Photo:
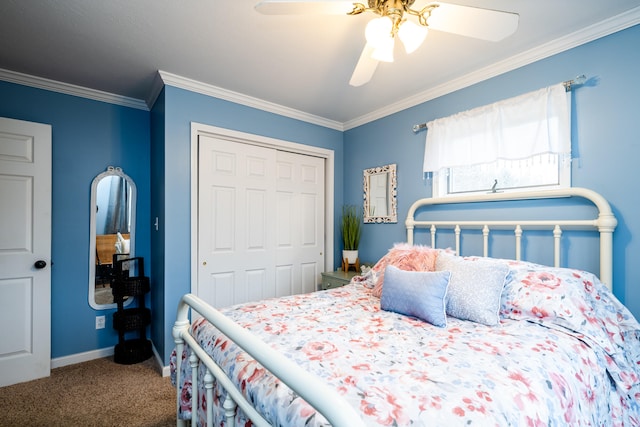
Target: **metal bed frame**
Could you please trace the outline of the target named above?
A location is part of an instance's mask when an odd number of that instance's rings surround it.
[[[516,241],[515,259],[520,260],[522,235],[527,230],[549,230],[554,236],[554,263],[557,268],[560,263],[560,243],[563,230],[590,230],[599,232],[600,242],[600,278],[610,289],[613,283],[613,247],[612,240],[617,221],[608,202],[600,195],[592,190],[581,188],[511,193],[494,193],[481,195],[445,198],[428,198],[418,200],[410,207],[405,224],[407,231],[407,242],[413,244],[415,228],[429,228],[431,235],[431,246],[436,248],[436,232],[440,229],[453,229],[455,234],[455,251],[460,254],[460,238],[463,229],[482,229],[484,257],[488,255],[490,231],[495,230],[513,230]],[[310,404],[334,426],[356,427],[365,425],[356,410],[348,404],[325,384],[273,349],[196,296],[187,293],[180,301],[173,333],[177,352],[176,359],[177,409],[180,405],[180,380],[181,356],[186,343],[193,351],[189,361],[192,371],[192,427],[197,425],[197,406],[198,398],[197,372],[200,362],[206,366],[205,385],[207,402],[212,402],[212,391],[215,380],[228,392],[223,406],[226,412],[226,425],[233,425],[236,408],[241,408],[256,426],[269,426],[268,422],[257,412],[221,369],[199,346],[190,333],[189,310],[194,310],[206,319]],[[598,210],[597,216],[591,219],[567,220],[521,220],[461,221],[451,220],[441,221],[415,220],[416,211],[436,205],[518,200],[562,197],[581,197],[591,202]],[[207,406],[207,427],[212,425],[212,404]],[[178,419],[177,426],[185,426],[186,422]]]

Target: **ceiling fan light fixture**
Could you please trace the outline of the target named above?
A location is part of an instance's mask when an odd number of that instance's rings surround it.
[[[393,22],[386,15],[370,20],[364,31],[364,35],[367,40],[367,42],[373,49],[370,56],[377,61],[388,62],[393,62],[393,49],[394,45],[393,28]]]
[[[368,43],[375,48],[384,46],[388,44],[389,40],[393,40],[393,32],[392,34],[393,25],[392,21],[386,17],[380,17],[370,20],[365,29],[365,37]]]
[[[406,52],[409,54],[413,52],[419,48],[426,38],[428,32],[428,28],[410,21],[406,21],[399,26],[398,35],[404,46]]]
[[[519,15],[515,13],[462,5],[430,0],[369,0],[365,2],[358,0],[259,0],[256,9],[259,13],[270,14],[336,13],[353,16],[371,12],[378,16],[367,23],[365,30],[366,43],[361,53],[349,83],[353,86],[360,86],[370,81],[380,61],[393,62],[394,47],[396,35],[400,38],[406,52],[410,54],[419,48],[425,39],[429,30],[441,31],[482,40],[497,42],[513,34],[518,29]]]
[[[365,29],[365,37],[368,43],[373,49],[371,56],[373,59],[384,62],[393,62],[394,39],[393,34],[393,22],[387,17],[379,17],[369,21]]]

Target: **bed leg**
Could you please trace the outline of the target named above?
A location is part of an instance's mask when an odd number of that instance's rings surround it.
[[[225,415],[226,421],[225,425],[229,426],[233,426],[235,422],[234,420],[235,416],[236,408],[236,404],[231,397],[230,397],[228,393],[223,404],[223,407],[225,411]]]
[[[180,393],[181,375],[181,363],[184,346],[184,341],[180,338],[175,338],[176,348],[176,427],[186,427],[186,421],[179,418],[181,391]]]
[[[191,423],[192,427],[197,427],[198,409],[198,358],[196,354],[192,353],[189,358],[189,360],[192,372],[192,382],[191,405]]]
[[[181,334],[188,330],[189,321],[186,318],[188,311],[183,311],[183,313],[178,312],[178,319],[174,325],[172,333],[176,347],[176,423],[177,427],[186,427],[186,421],[179,418],[181,403],[181,381],[182,361],[182,357],[184,349],[184,340]],[[184,320],[179,320],[181,316]]]
[[[213,427],[213,389],[214,377],[207,367],[206,373],[204,378],[204,382],[206,393],[206,409],[207,423],[207,427]],[[226,424],[231,426],[232,424]]]

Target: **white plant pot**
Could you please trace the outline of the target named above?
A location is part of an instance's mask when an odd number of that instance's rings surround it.
[[[342,253],[343,259],[347,259],[348,264],[355,264],[357,259],[358,259],[358,250],[343,250]]]

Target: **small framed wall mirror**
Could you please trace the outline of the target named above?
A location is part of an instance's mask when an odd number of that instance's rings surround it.
[[[383,166],[365,169],[363,173],[364,203],[364,223],[397,223],[397,187],[396,164],[391,164]]]
[[[118,167],[109,166],[106,171],[101,173],[95,177],[91,185],[90,216],[89,278],[89,303],[92,308],[99,310],[116,307],[110,287],[110,281],[114,258],[130,258],[135,256],[136,199],[137,195],[136,186],[133,180]],[[128,298],[125,302],[125,306],[131,303],[132,298]]]

